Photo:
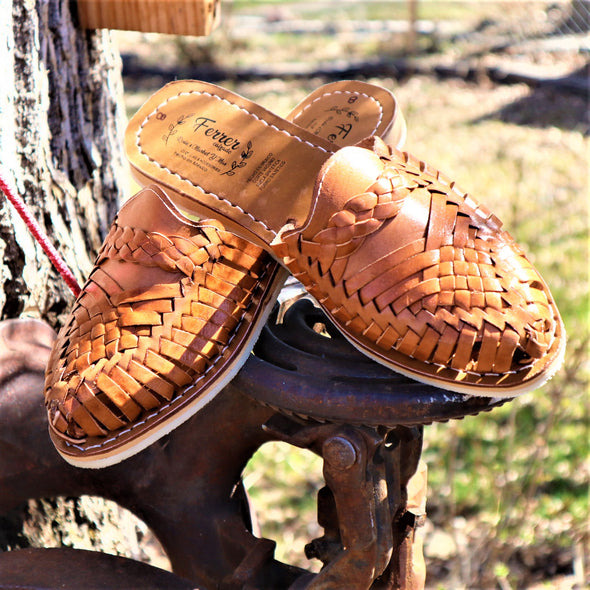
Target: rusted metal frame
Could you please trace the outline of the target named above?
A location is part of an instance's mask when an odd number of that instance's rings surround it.
[[[0,465],[0,512],[4,513],[31,498],[89,494],[111,499],[140,516],[160,539],[176,573],[204,588],[275,590],[279,588],[339,588],[344,579],[354,579],[357,588],[419,590],[420,585],[412,541],[418,521],[406,509],[406,487],[420,457],[422,430],[415,424],[493,408],[497,402],[454,395],[401,378],[366,360],[335,332],[329,339],[313,331],[314,322],[328,322],[309,302],[305,301],[285,314],[284,324],[266,326],[255,352],[234,381],[194,417],[143,452],[118,465],[100,470],[79,470],[64,462],[48,442],[46,416],[42,403],[44,370],[54,333],[45,323],[34,320],[14,320],[0,323]],[[245,493],[240,478],[249,459],[264,442],[280,439],[322,455],[327,486],[318,496],[318,519],[326,534],[308,545],[308,554],[320,557],[326,566],[318,576],[274,560],[274,542],[253,536]]]

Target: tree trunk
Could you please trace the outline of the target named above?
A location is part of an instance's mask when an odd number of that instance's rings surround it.
[[[14,186],[74,273],[79,283],[83,283],[92,267],[97,252],[116,212],[126,173],[122,148],[124,113],[120,58],[107,31],[86,32],[77,26],[77,15],[72,13],[70,0],[0,0],[0,169],[6,181]],[[25,315],[41,318],[57,329],[72,304],[73,296],[10,203],[0,195],[0,321]],[[38,521],[45,513],[46,529],[61,526],[45,508],[47,503],[32,501],[7,516],[0,516],[0,551],[9,546],[27,546],[45,530]],[[23,520],[36,523],[37,531],[23,531]],[[56,532],[50,545],[58,544],[63,535]],[[64,512],[68,505],[58,502],[59,511]],[[39,391],[40,404],[44,392]],[[42,543],[48,543],[46,533]]]
[[[79,28],[69,0],[3,0],[0,15],[0,72],[3,80],[0,86],[0,166],[7,181],[13,184],[73,271],[79,282],[83,282],[92,266],[93,260],[116,211],[125,171],[122,149],[123,108],[120,57],[113,47],[108,31],[87,32]],[[38,316],[55,326],[72,301],[72,295],[9,203],[3,199],[0,209],[0,319],[13,318],[25,314]]]

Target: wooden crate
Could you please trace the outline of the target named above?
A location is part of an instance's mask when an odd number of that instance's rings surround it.
[[[77,0],[78,10],[81,26],[90,29],[103,28],[163,33],[167,34],[204,36],[209,34],[219,22],[220,0]]]

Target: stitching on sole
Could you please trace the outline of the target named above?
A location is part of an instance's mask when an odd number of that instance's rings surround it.
[[[269,128],[284,134],[303,144],[327,154],[332,154],[333,152],[314,144],[310,141],[304,140],[286,130],[280,128],[275,125],[268,122],[243,107],[232,102],[226,98],[222,98],[208,92],[195,90],[193,91],[184,91],[169,97],[153,109],[145,118],[142,122],[136,134],[136,144],[140,154],[153,164],[191,186],[216,199],[221,202],[225,203],[238,211],[263,227],[272,234],[276,235],[275,231],[271,229],[263,222],[244,210],[239,206],[213,192],[205,190],[203,187],[197,184],[164,166],[149,156],[143,149],[140,136],[144,128],[152,117],[163,107],[170,102],[184,96],[190,96],[196,94],[210,97],[236,108],[250,116]]]
[[[339,90],[337,91],[324,93],[314,99],[311,103],[307,104],[293,120],[295,122],[308,110],[314,105],[314,103],[323,99],[328,96],[339,95],[350,95],[361,96],[370,99],[378,105],[380,113],[378,122],[373,129],[368,135],[369,136],[375,133],[383,120],[384,110],[382,105],[377,98],[366,93],[346,90]]]

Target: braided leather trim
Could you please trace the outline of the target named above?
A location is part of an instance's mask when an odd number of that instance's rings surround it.
[[[144,417],[178,402],[188,386],[200,381],[221,368],[231,354],[232,342],[241,325],[249,322],[277,265],[260,248],[224,230],[213,222],[200,226],[196,234],[189,236],[166,236],[120,225],[115,221],[99,254],[96,265],[73,309],[68,322],[59,333],[48,366],[45,397],[53,429],[73,442],[81,442],[87,437],[104,437],[115,431],[131,427]],[[148,288],[121,288],[125,271],[121,264],[144,268],[146,273],[157,273]]]
[[[506,374],[531,372],[536,361],[544,356],[559,336],[559,316],[549,292],[540,276],[508,233],[501,230],[501,222],[441,173],[407,153],[388,148],[386,153],[378,153],[386,163],[386,169],[366,192],[350,198],[342,209],[331,216],[324,229],[305,239],[301,233],[286,231],[273,245],[275,252],[345,332],[385,356],[391,353],[419,362],[419,371],[447,379],[490,384],[502,381]],[[373,237],[381,241],[391,238],[392,246],[388,253],[360,269],[351,262],[361,247],[370,249]],[[407,225],[410,239],[383,233],[398,215],[405,223],[394,226],[403,232]],[[416,221],[412,211],[426,211],[422,221]]]

